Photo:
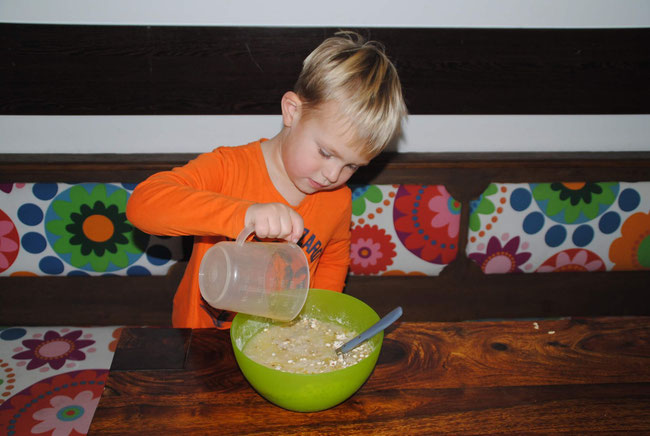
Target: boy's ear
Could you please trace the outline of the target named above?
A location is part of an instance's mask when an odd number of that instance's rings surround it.
[[[295,92],[289,91],[283,95],[281,102],[281,106],[283,121],[284,126],[291,127],[294,122],[298,119],[302,105],[301,99],[299,97]]]

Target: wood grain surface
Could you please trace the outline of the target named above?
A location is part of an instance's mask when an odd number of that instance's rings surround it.
[[[563,434],[631,432],[638,434],[650,432],[650,317],[491,322],[437,323],[399,323],[388,330],[377,366],[366,384],[347,401],[329,410],[313,413],[295,413],[272,405],[257,394],[244,379],[235,362],[227,332],[208,329],[187,331],[180,336],[192,334],[183,369],[112,370],[91,427],[91,435],[168,434],[390,434]],[[141,342],[148,332],[126,329],[118,347],[116,358],[134,333]],[[161,331],[151,335],[150,347],[161,340]],[[172,356],[186,351],[182,346],[166,350]],[[143,347],[142,360],[152,355]]]

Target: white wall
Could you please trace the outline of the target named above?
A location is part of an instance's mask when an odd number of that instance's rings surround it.
[[[650,1],[646,0],[396,0],[328,0],[324,2],[304,0],[1,0],[0,5],[0,22],[49,23],[184,25],[250,25],[273,26],[326,26],[467,27],[645,27],[650,24]]]
[[[238,145],[263,137],[271,137],[279,131],[281,123],[280,116],[13,116],[2,116],[0,120],[0,153],[128,153],[195,152],[206,151],[220,145]],[[650,151],[650,116],[419,116],[409,117],[404,130],[404,136],[396,145],[399,152],[449,152],[568,151]]]
[[[299,0],[110,0],[0,0],[0,22],[84,24],[316,26],[351,27],[460,27],[575,28],[650,27],[650,0],[409,0],[397,2],[393,0],[330,0],[324,3]],[[49,116],[0,116],[0,153],[77,153],[198,152],[208,150],[218,145],[236,145],[264,136],[271,137],[279,130],[280,120],[277,116],[110,116],[105,117]],[[595,116],[412,116],[406,125],[404,136],[397,145],[399,151],[436,152],[461,151],[650,151],[650,115]]]

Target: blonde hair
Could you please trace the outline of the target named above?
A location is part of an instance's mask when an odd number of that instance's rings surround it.
[[[337,101],[343,117],[355,131],[357,137],[363,144],[364,152],[372,158],[380,153],[400,131],[403,118],[408,114],[403,98],[401,86],[397,71],[384,52],[384,47],[376,41],[366,41],[358,33],[343,31],[321,43],[304,61],[302,70],[294,89],[303,102],[304,110],[308,112],[329,101]]]

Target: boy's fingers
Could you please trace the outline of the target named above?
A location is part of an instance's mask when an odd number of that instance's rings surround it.
[[[263,238],[273,237],[273,231],[274,233],[273,224],[273,220],[268,217],[262,217],[256,225],[256,229],[259,223],[259,232],[256,231],[258,237]]]
[[[292,215],[292,232],[290,237],[292,242],[297,243],[302,236],[304,229],[304,223],[302,218],[300,214],[296,213]]]
[[[289,214],[288,213],[285,217],[284,214],[281,218],[282,229],[281,234],[278,235],[279,238],[285,239],[289,240],[292,234],[292,222],[291,218]]]
[[[304,223],[301,215],[294,210],[285,205],[278,203],[269,203],[252,205],[247,212],[245,219],[245,223],[254,225],[256,235],[261,238],[274,238],[283,239],[294,242],[298,242],[302,235],[304,227]]]

